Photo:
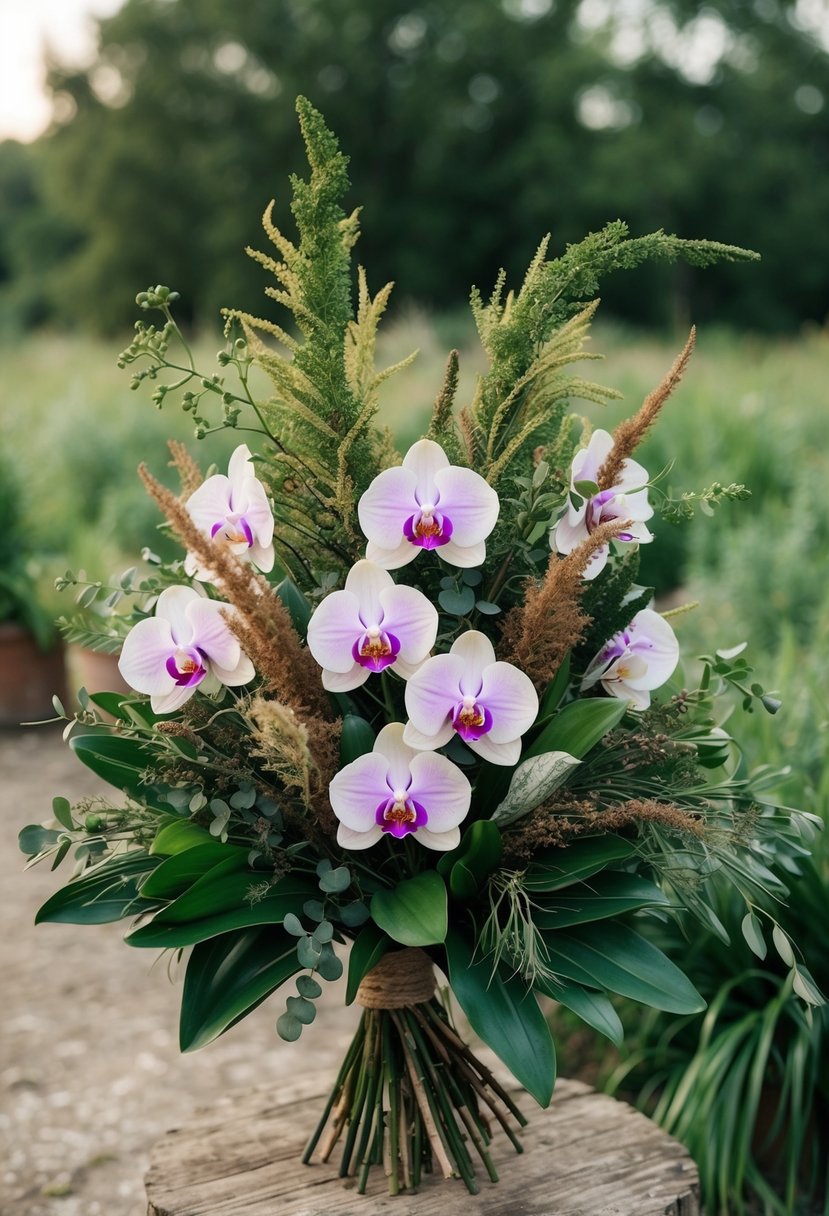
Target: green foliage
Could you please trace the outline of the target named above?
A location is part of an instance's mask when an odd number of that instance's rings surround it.
[[[405,946],[420,947],[443,943],[446,937],[448,922],[447,893],[443,880],[436,871],[429,870],[401,882],[392,890],[377,890],[371,901],[371,915],[376,925],[395,941]]]

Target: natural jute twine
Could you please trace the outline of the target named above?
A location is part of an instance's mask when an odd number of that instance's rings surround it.
[[[364,977],[359,986],[356,998],[357,1003],[367,1009],[397,1009],[429,1001],[435,993],[436,983],[432,961],[423,950],[416,948],[408,948],[385,954],[374,968]]]

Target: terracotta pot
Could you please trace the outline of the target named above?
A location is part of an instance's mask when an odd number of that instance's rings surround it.
[[[116,692],[125,693],[131,691],[118,670],[118,655],[101,653],[73,645],[70,649],[69,662],[75,688],[84,687],[89,693],[106,692]]]
[[[0,626],[0,727],[16,726],[24,722],[53,716],[52,697],[56,695],[66,702],[66,682],[63,644],[59,642],[45,652],[38,647],[32,634],[15,622],[2,622]]]

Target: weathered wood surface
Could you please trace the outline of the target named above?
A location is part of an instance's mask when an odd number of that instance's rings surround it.
[[[262,1090],[222,1099],[212,1110],[200,1112],[186,1127],[172,1131],[155,1146],[146,1180],[149,1216],[377,1216],[555,1216],[700,1216],[697,1170],[684,1147],[626,1104],[594,1092],[580,1082],[559,1079],[551,1108],[542,1112],[525,1096],[520,1101],[531,1121],[522,1136],[526,1152],[518,1158],[504,1136],[497,1137],[492,1154],[502,1178],[495,1186],[482,1176],[479,1196],[469,1196],[461,1182],[427,1175],[419,1193],[388,1197],[381,1171],[373,1168],[366,1196],[357,1195],[355,1179],[339,1180],[336,1164],[303,1166],[298,1159],[324,1103],[325,1080],[315,1075],[275,1094]]]

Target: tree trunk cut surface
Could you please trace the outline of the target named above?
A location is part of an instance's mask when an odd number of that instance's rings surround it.
[[[200,1112],[187,1126],[171,1131],[154,1147],[146,1183],[149,1216],[377,1216],[619,1216],[700,1216],[697,1170],[686,1150],[641,1113],[576,1081],[559,1079],[551,1108],[540,1112],[518,1089],[513,1090],[531,1121],[522,1134],[525,1154],[517,1156],[503,1134],[496,1134],[492,1148],[501,1181],[493,1186],[483,1174],[478,1195],[470,1196],[460,1180],[444,1181],[438,1174],[426,1175],[420,1191],[389,1198],[381,1168],[371,1170],[367,1195],[356,1194],[356,1179],[340,1180],[336,1160],[304,1167],[299,1160],[307,1138],[315,1125],[325,1102],[326,1081],[317,1074],[275,1094],[259,1090],[222,1099],[212,1110]]]

